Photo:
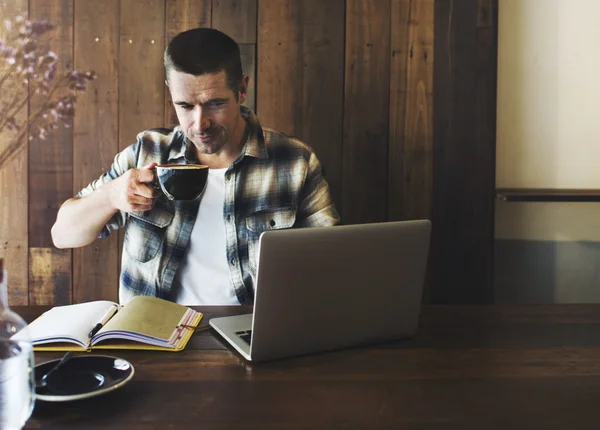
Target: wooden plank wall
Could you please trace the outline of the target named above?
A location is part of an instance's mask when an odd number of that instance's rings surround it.
[[[61,127],[50,134],[47,140],[33,140],[29,146],[29,216],[25,217],[29,224],[29,304],[68,303],[72,300],[72,250],[60,250],[53,247],[48,221],[54,218],[61,203],[72,196],[73,172],[73,129]],[[61,74],[73,67],[73,25],[74,19],[73,2],[69,0],[48,1],[44,0],[29,0],[29,16],[35,20],[48,20],[57,26],[52,38],[43,38],[44,47],[53,51],[60,57],[56,74]],[[39,107],[40,102],[33,98],[30,109],[32,113]]]
[[[0,170],[0,257],[5,259],[5,267],[8,272],[7,284],[9,291],[9,303],[14,304],[28,304],[28,268],[29,264],[28,239],[28,221],[27,217],[28,205],[28,156],[27,151],[20,151],[7,162]],[[28,0],[0,0],[0,24],[4,17],[27,14],[28,8]],[[1,89],[4,98],[5,93],[12,100],[13,90],[19,83],[9,81],[4,83]],[[4,136],[0,136],[0,150],[5,149],[11,141]],[[26,119],[27,109],[16,117],[18,124]],[[9,66],[4,62],[0,62],[0,73],[4,74]],[[0,25],[0,36],[4,37],[7,33],[4,26]]]
[[[17,13],[28,13],[34,19],[48,19],[59,26],[45,42],[60,55],[61,69],[95,70],[99,76],[79,102],[74,127],[54,134],[48,142],[34,142],[0,172],[0,255],[8,259],[10,304],[61,304],[99,299],[116,299],[120,254],[120,234],[77,250],[55,250],[49,233],[60,204],[108,168],[116,152],[133,142],[137,133],[146,128],[177,124],[162,70],[162,53],[167,43],[180,31],[198,26],[219,28],[240,43],[244,68],[251,78],[247,105],[256,110],[262,124],[300,138],[316,149],[345,224],[433,217],[435,229],[430,297],[436,302],[487,300],[487,275],[479,269],[467,277],[461,272],[467,264],[488,269],[492,242],[477,234],[490,231],[493,221],[487,197],[494,190],[488,179],[493,167],[494,140],[491,119],[495,114],[495,41],[497,0],[94,0],[0,0],[0,21]],[[466,245],[460,241],[463,232],[470,239]],[[460,179],[463,169],[469,173],[467,179]],[[459,256],[469,259],[467,263],[458,262]]]
[[[464,1],[460,0],[435,0],[435,40],[436,64],[434,76],[434,109],[433,204],[432,219],[433,223],[432,264],[435,274],[432,282],[431,301],[445,303],[493,303],[493,263],[496,108],[497,60],[497,0]]]

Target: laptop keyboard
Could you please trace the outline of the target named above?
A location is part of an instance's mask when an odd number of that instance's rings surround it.
[[[252,330],[244,330],[236,332],[236,336],[237,335],[249,345],[250,345],[251,342]]]

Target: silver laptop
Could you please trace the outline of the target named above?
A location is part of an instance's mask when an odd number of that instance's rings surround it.
[[[408,337],[415,334],[418,325],[430,239],[431,223],[427,220],[418,220],[313,228],[277,230],[265,232],[260,236],[257,279],[253,314],[216,318],[210,319],[210,325],[232,345],[247,360],[262,361]]]

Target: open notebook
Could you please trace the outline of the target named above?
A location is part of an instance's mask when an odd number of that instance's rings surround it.
[[[110,301],[97,301],[54,307],[29,324],[29,335],[36,351],[88,351],[94,349],[133,349],[179,351],[184,348],[202,318],[202,314],[188,307],[150,296],[136,296],[123,306]],[[90,339],[90,334],[99,324],[103,325]],[[20,332],[15,337],[24,336]]]

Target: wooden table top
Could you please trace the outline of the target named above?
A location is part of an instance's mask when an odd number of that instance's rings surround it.
[[[62,403],[37,402],[26,429],[261,429],[478,429],[597,429],[600,418],[596,413],[600,402],[600,305],[555,305],[551,306],[517,306],[424,307],[417,336],[412,339],[255,364],[247,362],[211,330],[196,333],[185,350],[179,353],[148,351],[106,351],[102,353],[123,357],[134,365],[136,373],[132,381],[116,391],[92,399]],[[212,317],[247,312],[245,307],[198,307],[205,315],[202,324]],[[42,307],[12,307],[29,322],[46,308]],[[36,353],[37,363],[60,357],[61,353]]]

